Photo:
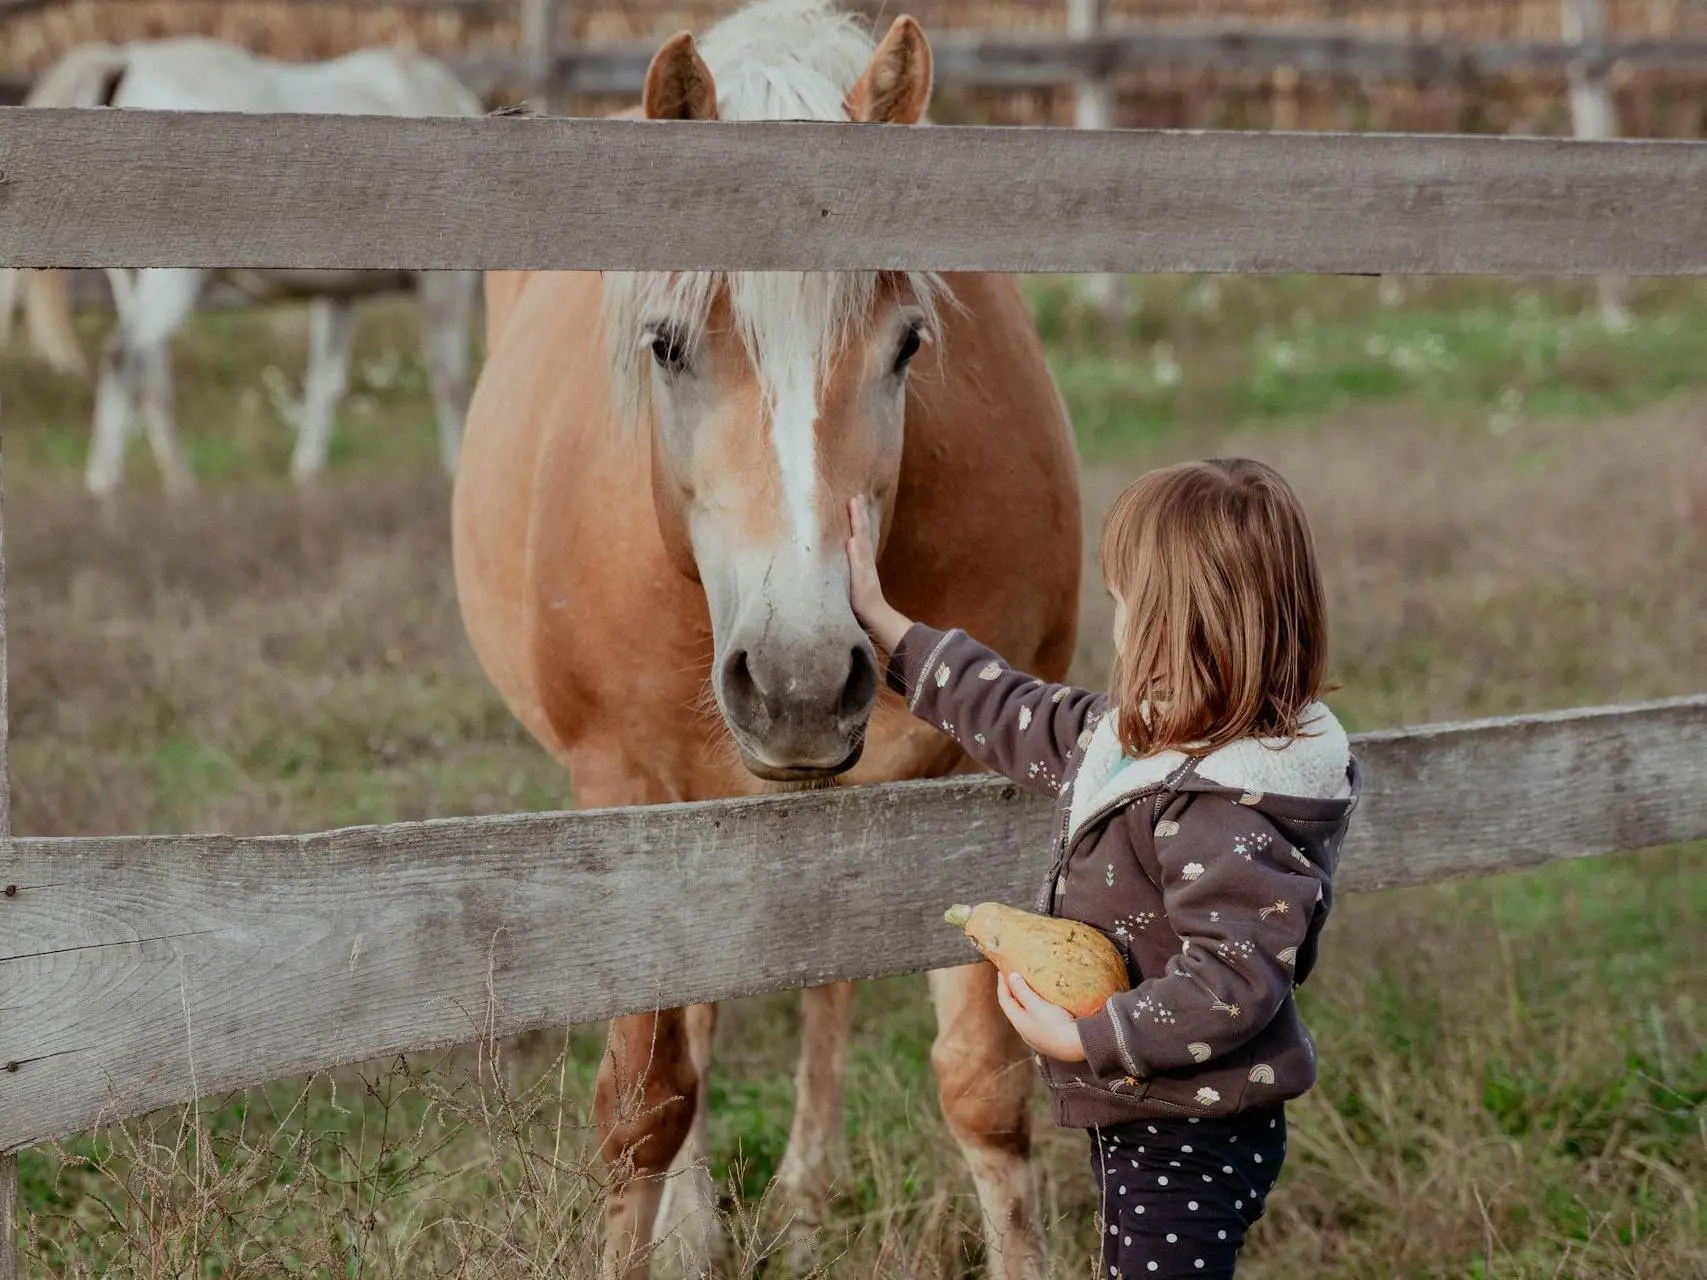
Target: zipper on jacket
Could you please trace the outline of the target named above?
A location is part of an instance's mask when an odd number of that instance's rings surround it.
[[[1044,892],[1043,911],[1050,915],[1056,915],[1055,907],[1056,899],[1062,896],[1057,889],[1073,848],[1087,831],[1107,817],[1125,807],[1140,804],[1154,795],[1159,812],[1160,797],[1169,790],[1170,778],[1130,793],[1089,814],[1079,826],[1078,833],[1070,838],[1071,810],[1069,805],[1063,815],[1060,830],[1056,840],[1056,854]]]
[[[1071,804],[1066,805],[1056,843],[1056,854],[1043,893],[1039,911],[1052,916],[1058,914],[1055,909],[1056,900],[1064,895],[1057,891],[1073,847],[1086,832],[1107,817],[1125,807],[1139,804],[1146,800],[1152,800],[1152,828],[1159,819],[1164,797],[1177,792],[1178,786],[1195,769],[1196,760],[1190,759],[1160,782],[1139,789],[1109,803],[1088,815],[1080,825],[1077,834],[1069,838],[1071,819]]]
[[[1050,873],[1043,888],[1039,909],[1041,913],[1052,916],[1057,914],[1055,906],[1058,899],[1063,896],[1061,883],[1065,868],[1068,837],[1071,820],[1071,808],[1070,803],[1063,808],[1059,831],[1056,836]]]

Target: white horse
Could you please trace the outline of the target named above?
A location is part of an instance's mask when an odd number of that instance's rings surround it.
[[[469,393],[468,328],[479,274],[467,271],[427,272],[159,269],[128,270],[108,269],[119,321],[103,352],[86,482],[91,492],[108,493],[120,482],[134,398],[139,388],[148,440],[167,487],[180,492],[193,485],[175,433],[167,342],[190,314],[209,275],[218,275],[258,302],[311,299],[310,348],[301,418],[290,472],[300,482],[315,476],[324,466],[334,410],[346,387],[354,301],[362,296],[417,287],[424,308],[423,342],[445,470],[454,473]],[[256,56],[230,44],[201,37],[121,45],[89,43],[71,51],[38,79],[24,105],[43,106],[418,116],[482,115],[482,105],[442,63],[422,56],[383,49],[366,50],[321,63],[290,64]],[[37,351],[62,372],[81,373],[87,368],[72,326],[69,283],[63,271],[22,272],[27,329]],[[4,338],[19,290],[20,273],[0,270],[0,341]]]

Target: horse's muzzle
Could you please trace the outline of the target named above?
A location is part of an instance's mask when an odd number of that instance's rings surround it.
[[[723,657],[717,676],[718,700],[747,770],[770,781],[798,781],[837,775],[855,767],[863,751],[866,728],[879,691],[875,654],[867,643],[846,648],[827,660],[822,650],[806,653],[735,648]]]

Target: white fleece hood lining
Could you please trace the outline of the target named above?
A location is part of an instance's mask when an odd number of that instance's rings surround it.
[[[1260,798],[1265,793],[1315,799],[1349,798],[1349,738],[1327,705],[1316,701],[1305,708],[1299,735],[1291,740],[1246,738],[1228,744],[1200,759],[1195,772],[1202,780]],[[1096,725],[1073,781],[1069,805],[1069,841],[1087,819],[1131,795],[1163,782],[1185,764],[1189,757],[1181,750],[1168,750],[1138,759],[1124,759],[1116,731],[1117,711],[1111,706]]]

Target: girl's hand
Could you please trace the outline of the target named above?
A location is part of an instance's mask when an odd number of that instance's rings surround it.
[[[849,500],[851,535],[845,543],[850,572],[850,597],[854,612],[876,641],[892,653],[912,625],[912,621],[891,607],[885,600],[875,561],[874,539],[871,532],[868,500],[862,496]]]
[[[1036,994],[1016,971],[1005,981],[998,975],[997,994],[1002,1010],[1023,1040],[1038,1053],[1061,1062],[1076,1063],[1086,1061],[1086,1055],[1076,1021],[1071,1014]]]

